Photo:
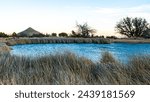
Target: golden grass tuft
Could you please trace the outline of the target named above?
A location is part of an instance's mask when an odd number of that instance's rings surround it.
[[[102,58],[100,60],[101,63],[116,63],[117,61],[112,54],[106,51],[102,53]]]
[[[0,84],[15,85],[69,85],[121,85],[125,85],[150,84],[150,57],[141,56],[137,56],[130,58],[129,62],[125,64],[123,64],[118,61],[109,53],[108,52],[104,53],[102,58],[100,62],[96,63],[92,62],[92,61],[82,57],[76,56],[75,54],[68,52],[64,52],[66,53],[60,54],[43,56],[35,59],[26,57],[21,57],[8,54],[1,54],[0,57]]]

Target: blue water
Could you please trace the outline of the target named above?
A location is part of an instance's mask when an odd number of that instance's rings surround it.
[[[113,43],[111,44],[32,44],[18,45],[12,46],[13,51],[12,49],[11,54],[12,54],[20,56],[24,56],[33,57],[41,56],[49,54],[63,53],[63,52],[67,51],[75,53],[76,55],[85,57],[95,62],[100,60],[101,56],[101,53],[107,51],[111,52],[117,59],[123,62],[127,60],[129,56],[136,55],[146,54],[150,55],[150,44],[136,44],[118,43]]]

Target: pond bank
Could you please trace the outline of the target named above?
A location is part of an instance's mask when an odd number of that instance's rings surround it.
[[[88,43],[103,44],[118,43],[150,43],[150,39],[138,38],[127,38],[121,39],[123,38],[118,39],[114,39],[102,38],[67,38],[53,37],[55,38],[51,37],[53,38],[43,37],[45,38],[12,38],[4,42],[8,45],[11,46],[19,44],[41,44],[56,43]]]
[[[1,43],[0,41],[0,53],[6,53],[10,51],[10,47],[8,46],[4,43]]]
[[[11,39],[6,42],[7,45],[12,46],[18,44],[41,44],[56,43],[88,43],[103,44],[109,44],[111,43],[110,39],[100,38],[50,38],[44,37],[46,38],[19,38]]]
[[[150,43],[150,39],[138,38],[140,39],[136,38],[138,39],[125,38],[127,39],[112,39],[111,42],[116,43]]]
[[[65,44],[72,43],[82,43],[80,44],[87,43],[102,44],[120,43],[134,43],[132,44],[141,43],[150,43],[150,39],[138,38],[125,38],[115,39],[99,38],[62,38],[56,37],[52,38],[54,37],[48,38],[49,37],[46,37],[42,38],[11,38],[5,39],[1,38],[0,41],[0,52],[9,52],[11,50],[9,46],[11,46],[19,44],[41,44],[56,43],[67,43]]]

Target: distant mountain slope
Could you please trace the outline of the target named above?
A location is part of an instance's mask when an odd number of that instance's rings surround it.
[[[19,36],[25,36],[29,37],[30,36],[42,34],[42,33],[39,32],[30,27],[25,30],[17,34]]]

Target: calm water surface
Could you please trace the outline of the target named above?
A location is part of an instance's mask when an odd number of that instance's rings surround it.
[[[87,58],[90,59],[95,62],[95,61],[99,61],[101,57],[101,53],[105,51],[108,51],[112,53],[118,60],[123,61],[121,62],[127,61],[128,57],[133,55],[137,55],[146,54],[150,55],[150,44],[135,44],[117,43],[114,43],[110,44],[32,44],[18,45],[12,46],[12,49],[11,54],[17,55],[20,56],[27,56],[35,58],[33,57],[41,56],[45,55],[50,54],[62,53],[66,51],[72,52],[79,56],[82,56]]]

